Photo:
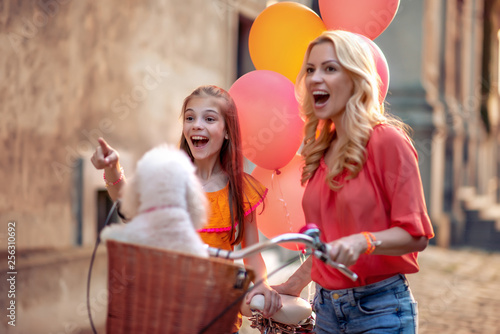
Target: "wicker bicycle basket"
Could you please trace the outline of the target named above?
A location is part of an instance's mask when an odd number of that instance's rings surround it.
[[[190,334],[199,333],[204,329],[204,333],[230,333],[233,325],[236,321],[241,302],[240,298],[245,293],[253,274],[249,271],[245,274],[241,267],[229,261],[212,258],[206,259],[176,252],[129,244],[107,240],[109,277],[108,282],[109,294],[108,313],[106,327],[109,334],[135,333],[180,333]],[[206,328],[214,319],[218,319],[213,324]]]

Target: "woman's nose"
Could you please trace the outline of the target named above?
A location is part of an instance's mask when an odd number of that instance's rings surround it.
[[[314,82],[320,82],[324,79],[323,78],[321,74],[320,71],[316,70],[312,73],[311,78],[311,80]]]

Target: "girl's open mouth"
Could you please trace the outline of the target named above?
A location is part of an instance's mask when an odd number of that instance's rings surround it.
[[[206,137],[202,136],[192,136],[191,139],[192,142],[194,147],[201,147],[205,146],[208,142],[210,140]]]

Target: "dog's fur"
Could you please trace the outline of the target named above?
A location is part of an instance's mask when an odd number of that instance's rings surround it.
[[[186,154],[181,150],[165,144],[157,147],[149,151],[138,161],[135,174],[130,181],[124,186],[121,210],[127,218],[133,217],[127,224],[116,224],[106,227],[101,234],[101,240],[111,239],[129,243],[145,245],[165,249],[169,249],[204,257],[208,257],[207,251],[196,230],[203,227],[206,222],[207,201],[203,190],[195,172],[195,168]]]

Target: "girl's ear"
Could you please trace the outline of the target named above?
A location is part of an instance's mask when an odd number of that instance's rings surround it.
[[[226,132],[224,138],[226,139],[230,139],[229,138],[227,131]]]

